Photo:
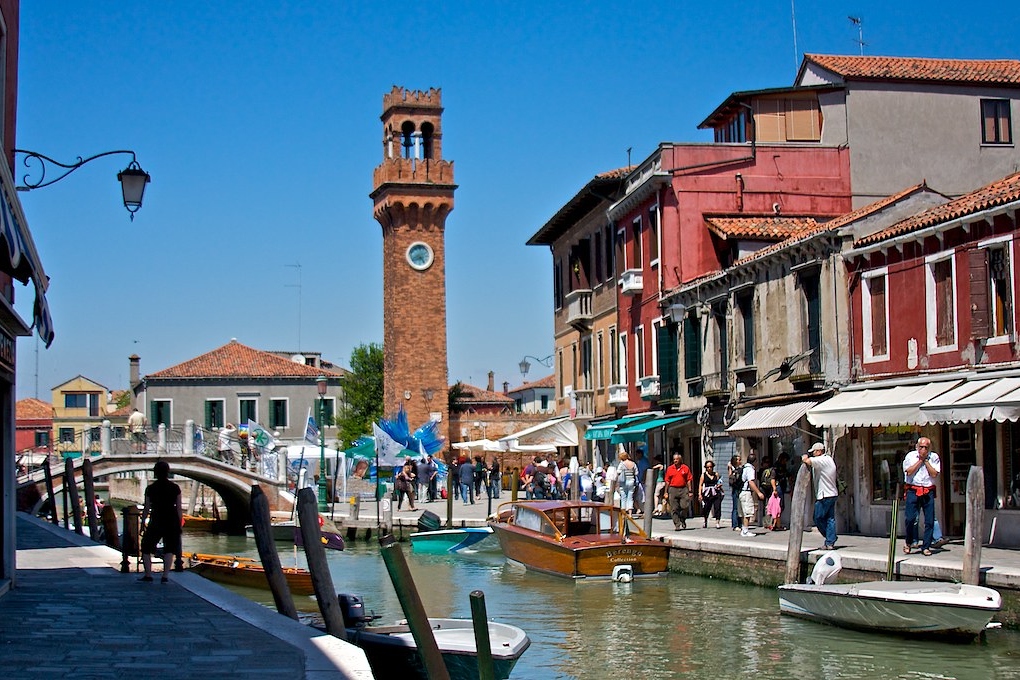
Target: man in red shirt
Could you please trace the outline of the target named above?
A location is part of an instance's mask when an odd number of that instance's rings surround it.
[[[676,531],[686,529],[686,515],[689,509],[691,489],[693,478],[690,468],[685,464],[679,451],[673,451],[672,464],[665,470],[665,481],[670,512]]]

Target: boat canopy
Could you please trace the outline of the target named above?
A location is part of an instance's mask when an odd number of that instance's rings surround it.
[[[625,427],[620,428],[611,434],[611,443],[615,444],[634,441],[642,441],[646,440],[648,431],[680,423],[689,420],[694,417],[691,413],[687,415],[662,417],[649,420],[644,420],[638,423]]]
[[[578,445],[577,429],[573,422],[566,416],[561,416],[530,427],[513,434],[502,437],[498,441],[503,450],[512,451],[546,451],[560,447],[573,447]]]

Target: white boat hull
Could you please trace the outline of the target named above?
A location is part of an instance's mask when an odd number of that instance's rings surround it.
[[[973,637],[985,629],[994,614],[1001,610],[1002,601],[998,591],[979,586],[926,581],[908,582],[875,582],[817,585],[805,584],[791,584],[778,587],[781,613],[849,628],[909,635],[960,637]]]

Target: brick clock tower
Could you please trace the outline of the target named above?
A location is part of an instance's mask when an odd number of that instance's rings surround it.
[[[431,418],[441,420],[440,432],[449,439],[446,289],[445,272],[445,220],[454,207],[453,163],[442,159],[441,90],[411,91],[396,86],[383,97],[383,161],[374,170],[373,186],[374,216],[382,228],[383,241],[384,343],[384,412],[387,417],[403,405],[412,432]]]

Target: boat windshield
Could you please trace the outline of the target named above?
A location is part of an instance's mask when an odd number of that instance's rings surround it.
[[[557,534],[557,530],[546,515],[526,506],[519,505],[515,507],[514,516],[514,524],[523,528],[538,532],[547,535],[554,536]]]

